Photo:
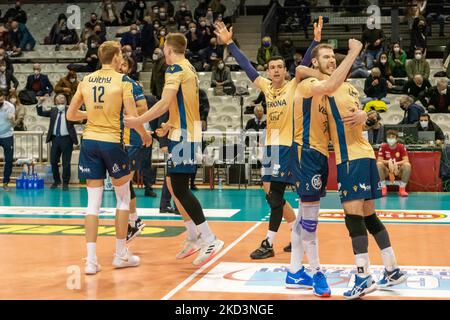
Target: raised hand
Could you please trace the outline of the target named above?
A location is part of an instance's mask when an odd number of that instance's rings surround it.
[[[358,40],[353,38],[348,40],[349,46],[349,51],[353,52],[357,52],[359,54],[363,46],[361,42]]]
[[[318,22],[314,23],[314,40],[318,42],[322,41],[321,40],[322,31],[323,25],[323,17],[321,16],[319,16]]]
[[[227,29],[225,24],[222,22],[218,22],[213,26],[215,27],[215,31],[214,32],[219,40],[223,43],[227,45],[231,44],[234,41],[232,40],[233,34],[233,27],[230,28],[230,30]]]

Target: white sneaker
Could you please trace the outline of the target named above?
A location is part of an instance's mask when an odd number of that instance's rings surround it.
[[[196,240],[192,240],[186,239],[183,244],[183,248],[182,249],[176,256],[177,259],[183,259],[189,256],[190,256],[200,250],[199,238]]]
[[[200,252],[198,256],[194,261],[193,264],[197,266],[201,266],[205,264],[211,260],[223,247],[224,246],[224,242],[216,238],[215,240],[209,243],[202,241]]]
[[[101,268],[97,261],[98,260],[92,260],[90,261],[86,259],[85,268],[85,274],[88,275],[94,275],[102,270],[101,269]]]
[[[120,255],[115,254],[114,256],[113,263],[112,263],[115,268],[121,268],[134,267],[139,266],[140,262],[140,258],[137,256],[133,255],[131,251],[127,248],[126,248],[122,255],[118,256]]]

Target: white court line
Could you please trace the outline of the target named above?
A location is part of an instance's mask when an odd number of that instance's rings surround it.
[[[162,298],[160,300],[168,300],[183,288],[187,285],[198,275],[222,257],[234,247],[241,241],[249,234],[255,230],[262,222],[258,222],[250,228],[243,234],[227,247],[219,254],[207,263],[201,267],[192,274],[182,282],[175,288]]]

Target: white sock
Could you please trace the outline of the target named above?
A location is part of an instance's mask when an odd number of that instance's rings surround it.
[[[90,261],[97,261],[96,250],[96,243],[94,242],[89,242],[91,243],[87,243],[87,260]]]
[[[381,254],[384,266],[385,266],[386,270],[390,272],[397,268],[398,266],[396,260],[395,254],[392,248],[393,247],[389,247],[382,250],[381,249]]]
[[[302,261],[304,254],[304,250],[303,243],[301,239],[301,226],[298,220],[298,224],[295,224],[291,232],[291,252],[290,267],[290,271],[291,273],[295,273],[299,271],[302,267],[303,266]]]
[[[199,230],[201,239],[208,243],[209,243],[215,240],[215,236],[212,232],[206,220],[205,222],[204,222],[197,226],[198,230]]]
[[[386,187],[386,181],[384,180],[382,180],[381,183],[382,188]]]
[[[118,256],[122,255],[124,251],[126,248],[126,239],[116,239],[116,253]]]
[[[400,187],[403,188],[405,188],[407,184],[408,183],[403,182],[402,180],[400,183]]]
[[[187,236],[188,240],[192,241],[196,241],[198,237],[198,234],[197,227],[193,221],[191,220],[187,221],[185,221],[185,225],[187,230]]]
[[[129,216],[129,222],[131,226],[135,226],[136,224],[136,222],[138,218],[137,212],[133,212],[135,213],[130,213]]]
[[[272,231],[268,230],[267,235],[267,237],[266,237],[270,245],[272,246],[274,241],[277,234],[277,232]]]
[[[363,277],[367,277],[369,274],[369,267],[370,265],[368,252],[363,254],[356,254],[355,257],[357,269],[357,275]]]

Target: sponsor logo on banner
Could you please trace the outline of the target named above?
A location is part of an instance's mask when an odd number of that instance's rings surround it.
[[[211,270],[189,289],[189,291],[206,292],[212,292],[277,294],[312,295],[311,290],[294,290],[285,288],[285,281],[288,265],[269,263],[240,263],[222,262]],[[370,294],[370,296],[397,297],[450,298],[450,267],[402,266],[402,271],[406,272],[408,277],[406,283],[384,290],[378,290]],[[354,285],[354,277],[357,269],[351,265],[321,265],[334,296],[340,296]],[[376,281],[382,278],[384,266],[371,266],[370,271]]]
[[[410,222],[437,223],[450,223],[450,215],[448,211],[425,211],[395,210],[377,210],[377,216],[382,220],[388,222],[402,222],[406,223]],[[340,210],[321,210],[320,215],[320,221],[343,221],[345,217],[344,211]]]

